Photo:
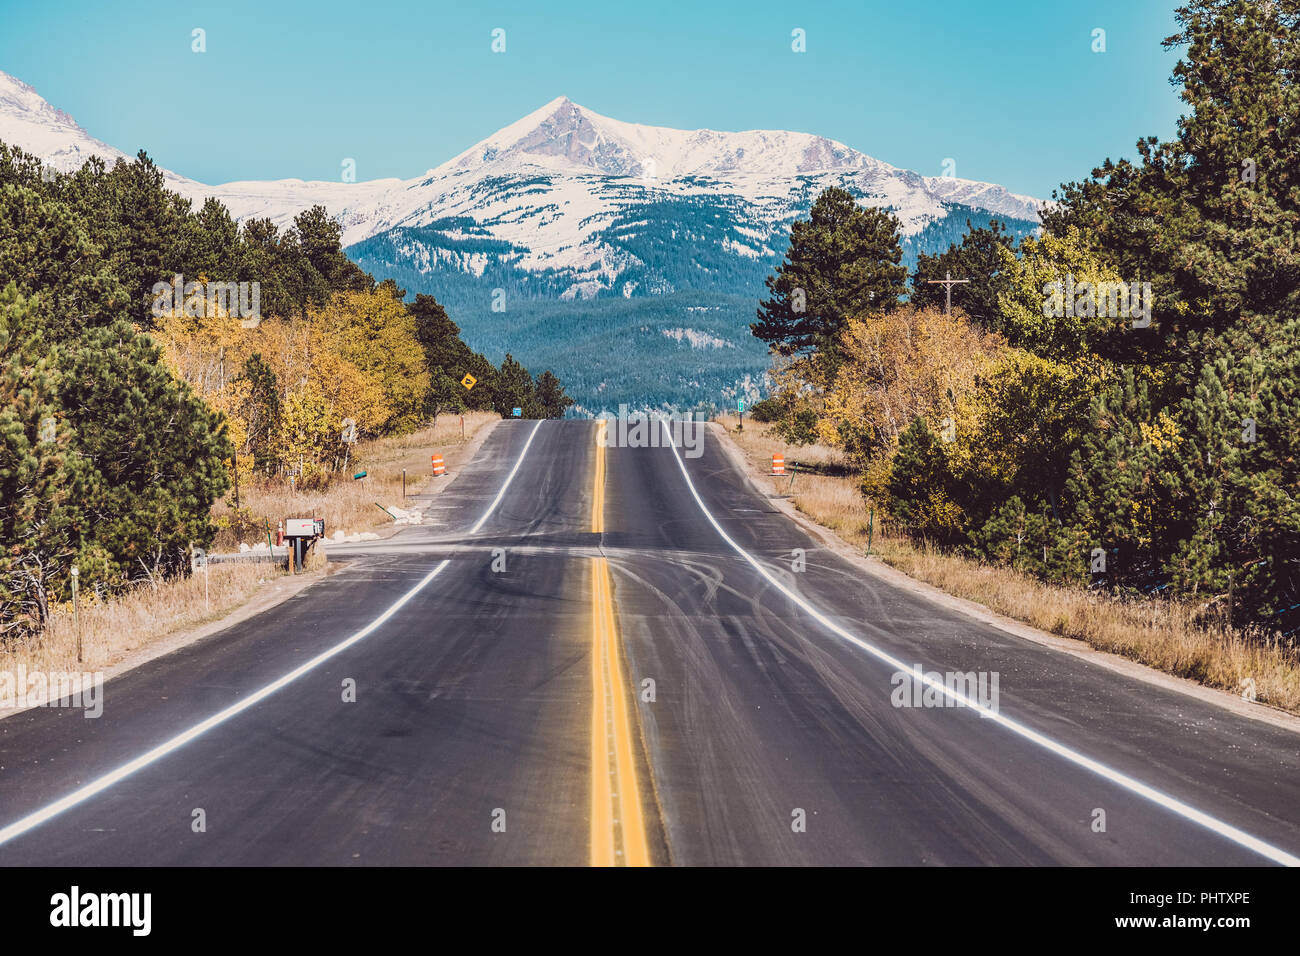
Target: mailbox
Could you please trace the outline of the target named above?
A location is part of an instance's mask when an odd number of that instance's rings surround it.
[[[284,535],[292,550],[290,557],[290,569],[301,569],[309,548],[317,538],[323,538],[325,531],[325,523],[323,519],[305,518],[286,518],[284,524]]]
[[[285,520],[285,537],[315,537],[318,533],[316,529],[316,520],[309,518],[290,518]]]

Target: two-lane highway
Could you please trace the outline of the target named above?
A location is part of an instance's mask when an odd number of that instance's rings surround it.
[[[435,520],[379,542],[330,550],[350,565],[272,610],[108,682],[100,720],[70,709],[36,709],[0,721],[0,864],[1006,864],[1257,864],[1293,862],[1300,845],[1300,736],[1015,637],[876,578],[820,546],[751,487],[710,431],[698,459],[669,447],[603,448],[595,422],[501,422],[473,461],[436,500]],[[985,716],[942,695],[898,692],[899,666],[997,677],[996,712]]]

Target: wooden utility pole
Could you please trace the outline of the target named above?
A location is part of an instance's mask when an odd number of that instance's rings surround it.
[[[926,280],[928,284],[941,284],[945,286],[945,315],[950,314],[951,304],[951,290],[953,285],[958,284],[969,283],[970,279],[953,279],[949,271],[945,271],[945,280]]]

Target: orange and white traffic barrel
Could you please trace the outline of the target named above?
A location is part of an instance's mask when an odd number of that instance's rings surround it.
[[[772,459],[772,475],[777,476],[781,476],[785,475],[785,460],[783,454],[773,454]]]
[[[432,471],[434,476],[441,476],[445,475],[445,466],[442,454],[431,454]]]

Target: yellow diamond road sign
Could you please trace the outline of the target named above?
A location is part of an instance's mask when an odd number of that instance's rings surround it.
[[[476,378],[470,374],[466,374],[461,380],[461,384],[468,390],[472,389],[477,382]]]

